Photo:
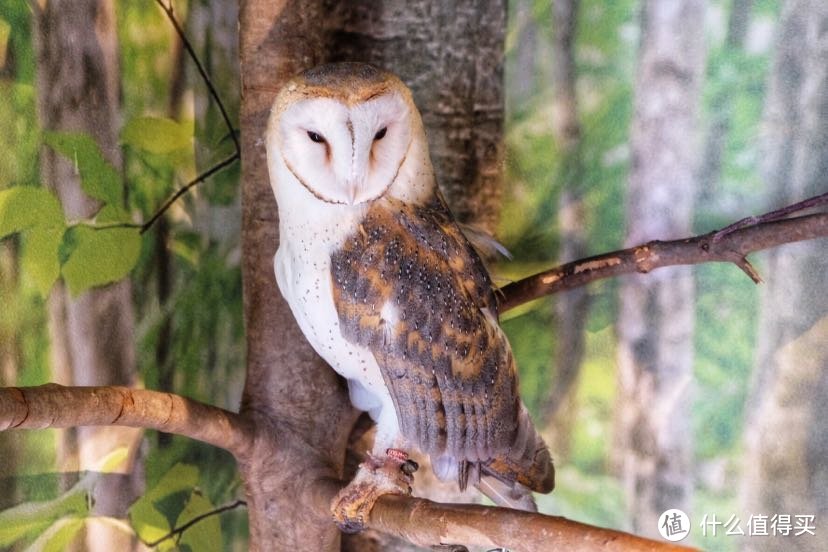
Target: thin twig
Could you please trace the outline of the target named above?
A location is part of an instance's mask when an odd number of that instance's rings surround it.
[[[162,0],[156,0],[156,2],[165,13],[173,26],[189,55],[196,66],[211,95],[215,101],[221,113],[235,146],[236,154],[239,158],[241,155],[241,147],[235,130],[223,103],[221,100],[215,87],[174,14],[174,9],[172,4],[172,0],[169,0],[166,6]]]
[[[217,508],[195,517],[186,523],[173,529],[169,533],[154,541],[144,543],[149,547],[154,547],[158,545],[162,542],[181,534],[188,529],[197,523],[209,517],[223,513],[227,511],[232,510],[241,506],[245,506],[248,504],[243,500],[239,499],[229,504]]]
[[[189,182],[180,188],[166,200],[150,219],[141,225],[140,234],[144,234],[169,208],[175,201],[190,190],[193,187],[236,161],[240,158],[240,154],[236,152],[199,175]]]

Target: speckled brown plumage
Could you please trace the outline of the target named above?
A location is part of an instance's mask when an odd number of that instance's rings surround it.
[[[410,205],[387,197],[373,202],[359,227],[331,257],[332,293],[345,339],[369,348],[376,358],[395,405],[403,436],[434,458],[449,456],[459,464],[459,484],[465,487],[467,473],[477,469],[509,482],[515,481],[540,492],[551,490],[552,467],[549,455],[528,419],[518,397],[516,369],[509,344],[497,323],[496,300],[493,287],[484,265],[458,228],[438,194],[424,205]],[[393,312],[396,320],[385,320],[382,313]]]

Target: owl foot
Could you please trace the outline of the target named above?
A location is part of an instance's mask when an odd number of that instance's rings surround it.
[[[334,519],[340,530],[346,533],[357,533],[363,530],[369,514],[377,500],[384,494],[410,495],[413,474],[419,467],[416,462],[408,458],[408,454],[398,449],[387,449],[384,457],[377,457],[369,453],[367,458],[360,466],[354,479],[338,493],[331,503],[331,510]]]

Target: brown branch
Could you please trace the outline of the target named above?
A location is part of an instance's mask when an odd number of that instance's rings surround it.
[[[35,387],[14,387],[0,388],[0,431],[11,429],[35,429],[109,425],[145,428],[186,436],[228,450],[237,457],[244,456],[255,433],[249,422],[241,415],[174,394],[116,386],[98,387],[68,387],[50,383]]]
[[[180,526],[173,529],[167,534],[156,540],[149,542],[144,542],[148,547],[152,548],[169,539],[181,534],[188,529],[199,522],[212,516],[217,515],[232,510],[241,506],[245,506],[248,504],[243,500],[236,500],[236,501],[214,509],[197,516]]]
[[[686,551],[691,549],[666,542],[655,541],[627,533],[580,523],[560,517],[474,504],[442,504],[419,498],[386,495],[379,500],[370,514],[369,527],[404,538],[417,545],[457,544],[495,548],[505,548],[512,552],[530,552],[546,550],[633,551]]]
[[[761,281],[758,274],[745,257],[750,253],[784,244],[828,236],[828,212],[779,220],[773,220],[753,224],[751,220],[761,220],[764,216],[754,218],[740,226],[732,225],[723,231],[672,241],[653,241],[634,247],[574,261],[509,284],[501,288],[500,312],[504,312],[532,300],[561,291],[582,286],[597,280],[629,273],[646,273],[660,267],[698,264],[710,262],[728,262],[736,264],[756,282]]]
[[[459,544],[476,547],[505,548],[512,552],[547,550],[610,551],[685,551],[693,549],[666,542],[656,541],[618,531],[580,523],[560,517],[476,504],[443,504],[420,498],[386,495],[381,497],[372,508],[366,527],[401,538],[420,546]],[[309,483],[301,500],[301,506],[317,512],[329,512],[330,502],[342,487],[342,482],[330,479],[321,479]]]

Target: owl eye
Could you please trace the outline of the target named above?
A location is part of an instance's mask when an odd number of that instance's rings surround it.
[[[374,139],[376,140],[380,140],[385,137],[385,136],[387,132],[387,127],[384,127],[378,131],[375,135]]]
[[[325,139],[319,134],[315,132],[311,131],[307,131],[308,136],[310,140],[316,143],[324,143]]]

